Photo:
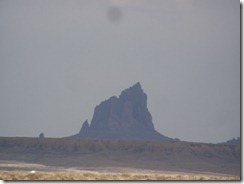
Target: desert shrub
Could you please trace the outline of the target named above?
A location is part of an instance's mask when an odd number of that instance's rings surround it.
[[[131,176],[127,173],[123,173],[122,175],[121,173],[121,176],[127,178]]]

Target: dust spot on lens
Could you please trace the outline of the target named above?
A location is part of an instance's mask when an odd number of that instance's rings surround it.
[[[113,23],[117,23],[121,22],[122,18],[123,18],[123,14],[121,8],[113,6],[111,7],[109,7],[107,11],[107,17],[109,21]]]

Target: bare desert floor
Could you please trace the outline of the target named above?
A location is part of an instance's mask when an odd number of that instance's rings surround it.
[[[4,181],[13,180],[240,180],[240,177],[226,174],[215,173],[199,172],[195,172],[189,173],[185,172],[165,171],[151,170],[131,168],[114,167],[102,168],[70,168],[60,167],[46,166],[41,164],[27,163],[16,161],[12,161],[0,160],[0,180],[6,180]]]
[[[241,156],[240,145],[224,145],[200,143],[183,142],[137,141],[116,141],[94,140],[65,139],[53,138],[37,139],[39,138],[0,138],[0,179],[5,180],[240,180],[241,176]]]

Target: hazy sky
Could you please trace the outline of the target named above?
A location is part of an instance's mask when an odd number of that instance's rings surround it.
[[[203,142],[221,142],[240,135],[240,2],[236,0],[34,0],[0,0],[0,136],[37,136],[42,132],[48,137],[64,137],[77,133],[86,119],[90,122],[96,105],[114,95],[118,96],[122,90],[131,86],[139,81],[148,97],[148,108],[152,115],[155,129],[164,135],[186,141]]]

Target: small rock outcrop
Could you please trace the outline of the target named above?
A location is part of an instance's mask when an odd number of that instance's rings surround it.
[[[45,138],[44,133],[40,133],[39,136],[39,138],[44,138],[44,136]]]
[[[226,141],[226,142],[221,143],[219,144],[224,144],[235,145],[239,145],[240,143],[240,137],[236,137],[238,138],[233,138],[231,139]]]
[[[89,129],[89,124],[87,120],[83,123],[83,124],[79,133],[86,133]]]
[[[151,115],[147,107],[147,95],[143,91],[139,82],[131,87],[122,91],[119,97],[113,96],[107,100],[103,101],[97,106],[95,108],[92,120],[90,126],[89,125],[87,119],[83,124],[81,129],[79,133],[70,137],[79,138],[102,139],[129,140],[179,140],[177,139],[172,139],[158,133],[154,128]]]

